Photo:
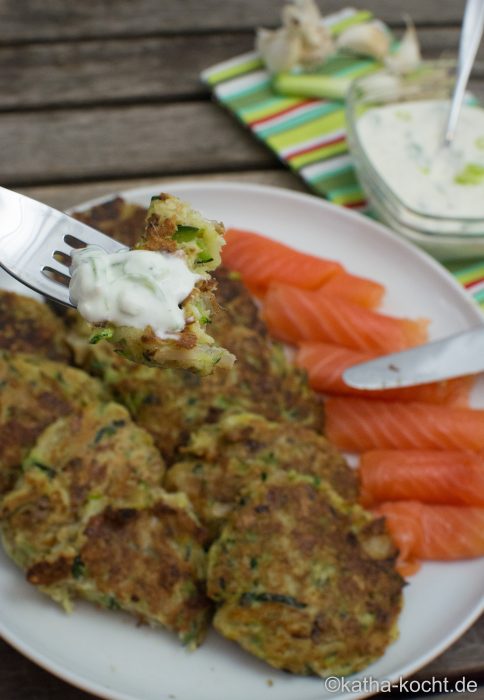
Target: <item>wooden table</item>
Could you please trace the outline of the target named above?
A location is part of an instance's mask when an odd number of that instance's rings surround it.
[[[195,178],[258,182],[303,190],[303,186],[211,100],[198,78],[203,68],[252,48],[255,26],[276,24],[280,8],[279,0],[82,0],[0,0],[0,182],[62,209],[92,197],[143,184]],[[402,12],[409,12],[417,25],[425,57],[455,55],[464,0],[368,0],[363,5],[399,31],[403,27]],[[92,697],[49,675],[0,641],[0,700],[80,700]],[[481,686],[468,697],[484,699],[484,617],[448,650],[418,673],[417,678],[474,677]],[[484,46],[471,82],[473,91],[484,98]],[[346,5],[335,0],[319,1],[326,14]]]

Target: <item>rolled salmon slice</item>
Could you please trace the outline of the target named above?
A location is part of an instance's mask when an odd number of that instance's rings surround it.
[[[381,304],[385,291],[385,287],[376,281],[354,275],[344,271],[334,274],[320,289],[326,294],[332,294],[349,302],[370,309],[375,309]]]
[[[279,339],[290,343],[297,344],[302,341],[320,341],[343,346],[352,349],[383,354],[399,351],[426,342],[428,321],[392,317],[359,307],[333,295],[326,295],[321,291],[305,290],[282,284],[271,284],[264,299],[263,316],[272,334]]]
[[[240,272],[244,281],[251,288],[260,290],[265,288],[273,281],[278,281],[294,285],[302,288],[313,289],[320,287],[333,275],[344,270],[343,266],[338,262],[324,259],[297,251],[290,247],[256,233],[231,228],[226,231],[225,237],[226,243],[222,252],[222,262],[230,269]]]
[[[382,504],[375,509],[375,514],[385,517],[388,530],[400,554],[398,567],[401,573],[409,574],[415,572],[417,560],[450,561],[473,558],[484,556],[484,508],[476,507],[464,507],[445,505],[427,505],[414,500]]]
[[[375,449],[461,450],[484,451],[484,410],[475,410],[468,408],[459,408],[415,402],[391,402],[369,399],[345,397],[328,398],[325,404],[326,421],[325,426],[327,438],[341,449],[356,452],[364,452]]]
[[[391,501],[415,500],[431,504],[470,506],[484,506],[484,454],[456,451],[376,450],[365,453],[361,456],[359,468],[360,484],[360,500],[365,507],[371,507],[382,502]]]
[[[337,345],[319,342],[302,342],[299,346],[296,356],[296,364],[306,370],[311,388],[324,393],[374,398],[385,400],[414,401],[468,407],[469,394],[474,382],[474,377],[470,376],[413,387],[384,390],[373,392],[356,389],[345,384],[342,376],[344,371],[351,366],[373,359],[379,355],[374,353],[354,350]]]

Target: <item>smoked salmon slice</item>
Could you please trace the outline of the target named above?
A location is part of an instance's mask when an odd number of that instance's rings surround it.
[[[264,299],[263,316],[271,333],[279,339],[290,343],[297,344],[302,341],[322,341],[340,345],[353,349],[383,354],[399,351],[423,343],[427,338],[427,321],[391,317],[363,308],[332,295],[326,295],[320,290],[306,290],[283,284],[271,284]]]
[[[335,274],[321,287],[322,291],[327,294],[333,294],[347,301],[369,309],[375,309],[381,304],[385,291],[385,287],[376,281],[354,275],[344,271]]]
[[[374,450],[361,455],[359,470],[361,491],[360,500],[364,506],[371,507],[379,503],[387,501],[417,500],[424,503],[435,504],[469,506],[484,506],[484,455],[470,452],[448,451],[415,451]]]
[[[381,504],[376,510],[376,514],[385,517],[389,533],[400,553],[398,569],[406,568],[417,560],[426,560],[449,561],[484,556],[484,508],[421,504],[416,500]]]
[[[372,392],[356,389],[345,384],[342,377],[344,371],[351,366],[368,361],[376,357],[376,353],[352,350],[338,345],[319,342],[301,342],[296,355],[296,364],[306,370],[310,386],[317,391],[325,393],[347,395],[388,400],[413,401],[444,404],[458,406],[467,406],[470,392],[474,382],[474,377],[470,376],[413,387],[392,389]]]
[[[349,397],[331,397],[325,403],[326,421],[325,425],[327,438],[341,449],[357,452],[363,452],[375,449],[467,450],[484,451],[484,410],[475,410],[468,408],[459,408],[415,402],[395,402]]]
[[[226,243],[222,252],[222,262],[230,269],[241,273],[243,279],[249,287],[257,289],[265,288],[273,281],[285,282],[302,288],[313,289],[320,287],[333,275],[344,270],[343,266],[338,262],[324,259],[297,251],[283,244],[255,233],[232,228],[226,231],[225,237]]]

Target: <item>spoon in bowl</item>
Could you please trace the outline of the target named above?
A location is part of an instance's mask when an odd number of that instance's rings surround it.
[[[444,147],[449,147],[454,138],[466,88],[483,32],[484,26],[484,0],[467,0],[462,26],[460,41],[456,83],[453,91],[449,113],[444,135]]]

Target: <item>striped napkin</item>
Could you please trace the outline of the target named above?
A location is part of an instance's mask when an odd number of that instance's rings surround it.
[[[282,162],[303,179],[310,190],[334,203],[366,212],[368,208],[349,155],[346,140],[344,107],[340,101],[283,96],[273,92],[271,78],[257,52],[249,52],[206,69],[200,76],[213,92],[215,98],[261,141],[275,153]],[[338,55],[326,62],[319,72],[328,76],[355,78],[375,72],[382,66],[374,60]],[[448,266],[458,279],[484,309],[484,261],[466,266],[456,264]],[[334,37],[350,26],[373,18],[370,12],[346,8],[323,19]]]

